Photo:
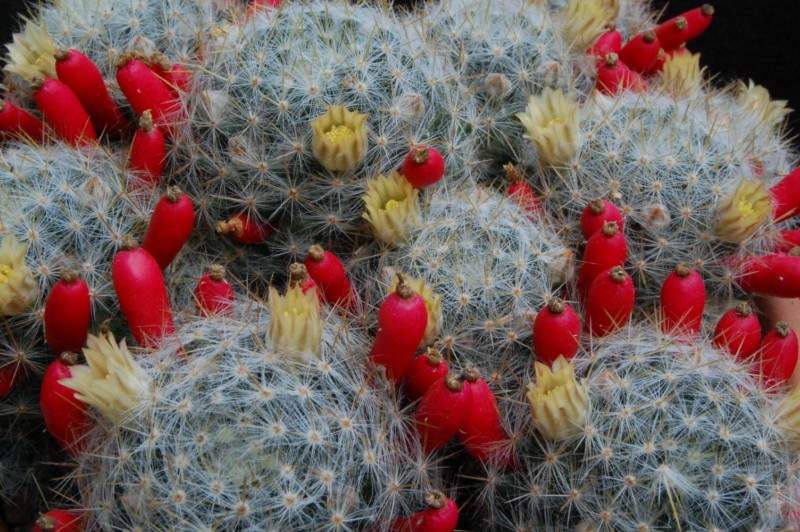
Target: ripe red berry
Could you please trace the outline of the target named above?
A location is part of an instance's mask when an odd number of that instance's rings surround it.
[[[85,344],[91,319],[91,299],[89,287],[83,280],[79,278],[77,272],[71,270],[64,273],[62,277],[52,288],[47,297],[44,312],[45,340],[52,350],[57,354],[67,351],[79,352]]]
[[[533,324],[533,346],[537,361],[550,366],[560,355],[569,360],[574,357],[579,348],[581,326],[579,317],[573,309],[561,299],[553,296],[548,303],[537,315]]]
[[[619,53],[622,47],[622,35],[615,29],[611,29],[600,36],[594,45],[587,50],[587,54],[594,56],[598,65],[604,60],[607,54],[612,53],[620,54]]]
[[[648,71],[657,61],[661,47],[655,32],[649,29],[632,37],[619,52],[619,59],[625,63],[628,67],[637,72],[644,73]]]
[[[117,83],[136,114],[140,116],[147,110],[151,110],[154,124],[159,127],[165,127],[165,132],[170,133],[170,127],[178,120],[180,113],[180,105],[175,96],[151,69],[133,53],[124,53],[116,63],[117,70],[116,75]]]
[[[329,304],[354,312],[358,309],[359,301],[345,270],[344,266],[336,255],[318,245],[311,245],[303,262],[309,274],[323,294],[323,300]]]
[[[422,397],[414,415],[415,425],[424,451],[427,455],[445,446],[460,429],[471,408],[472,394],[472,387],[465,385],[465,377],[460,372],[451,372],[432,384]]]
[[[411,183],[414,188],[423,188],[432,185],[438,181],[443,177],[445,170],[445,165],[443,157],[438,150],[424,145],[420,145],[412,148],[404,161],[401,172],[404,177]]]
[[[139,120],[139,127],[134,134],[131,144],[129,159],[129,170],[138,181],[129,185],[129,190],[150,189],[155,187],[161,182],[166,164],[166,143],[161,130],[154,125],[150,109],[143,112]]]
[[[181,93],[185,93],[191,91],[193,82],[193,75],[187,68],[182,65],[171,63],[165,55],[159,52],[155,52],[151,57],[151,69],[166,85],[177,98]]]
[[[690,10],[663,23],[656,27],[655,31],[660,41],[663,48],[668,52],[679,47],[686,42],[698,36],[704,32],[710,24],[714,13],[713,6],[706,4],[700,7]]]
[[[785,321],[778,321],[773,328],[762,339],[757,356],[756,368],[763,381],[765,388],[772,389],[784,385],[790,378],[794,372],[798,361],[798,339],[794,330]]]
[[[218,221],[215,227],[216,232],[221,235],[228,235],[234,242],[245,245],[252,245],[264,243],[273,233],[272,227],[268,223],[261,222],[246,214],[239,213],[232,216],[226,221]]]
[[[7,365],[0,367],[0,399],[11,393],[16,387],[19,382],[23,372],[19,363],[12,363]]]
[[[37,78],[31,84],[34,99],[43,116],[45,121],[53,130],[58,138],[74,146],[89,145],[97,142],[97,136],[93,124],[78,98],[66,85],[57,79],[49,78]]]
[[[585,295],[595,278],[603,272],[615,266],[624,266],[627,256],[627,242],[623,233],[616,222],[604,222],[601,230],[595,232],[587,241],[577,276],[577,287],[579,294]]]
[[[620,60],[618,55],[614,53],[609,53],[598,67],[595,87],[603,94],[613,96],[624,90],[643,91],[647,91],[647,85],[638,73],[632,70]]]
[[[412,515],[394,520],[389,527],[389,532],[453,532],[457,526],[458,518],[458,508],[455,502],[440,491],[431,490],[426,493],[426,501],[428,508]]]
[[[583,236],[588,240],[597,231],[602,229],[604,222],[615,222],[621,232],[624,228],[624,222],[622,213],[617,206],[607,200],[599,199],[592,199],[586,206],[582,212],[580,219],[580,225]]]
[[[376,365],[385,366],[387,378],[397,386],[402,380],[412,364],[416,350],[422,340],[427,326],[428,316],[423,298],[406,284],[401,275],[399,281],[394,292],[390,293],[380,308],[378,316],[378,330],[370,354],[370,358]]]
[[[412,363],[405,377],[404,388],[406,394],[410,400],[414,401],[422,397],[427,390],[435,381],[449,373],[449,366],[446,360],[442,356],[440,352],[434,348],[428,348],[426,353],[416,357]]]
[[[147,250],[138,246],[132,238],[124,237],[121,250],[115,255],[112,264],[112,279],[121,309],[136,341],[141,347],[157,345],[163,337],[174,332],[172,312],[161,269],[158,263]]]
[[[467,368],[463,372],[472,395],[469,411],[457,433],[468,454],[485,465],[497,467],[504,469],[511,467],[516,461],[513,445],[503,428],[495,396],[488,384],[475,368]]]
[[[208,316],[214,314],[221,316],[231,316],[233,311],[234,295],[234,290],[230,283],[225,278],[225,268],[220,265],[211,265],[209,269],[201,278],[196,287],[194,292],[197,312],[203,316]]]
[[[599,275],[592,284],[587,295],[585,309],[585,327],[590,336],[597,337],[602,337],[624,326],[629,320],[633,310],[635,299],[635,292],[632,279],[627,274],[621,266],[615,267]]]
[[[40,406],[47,430],[64,450],[73,455],[78,454],[85,442],[85,436],[91,430],[93,423],[86,404],[75,397],[75,391],[58,382],[72,377],[71,367],[77,363],[78,356],[72,352],[66,352],[61,354],[59,358],[51,363],[45,373],[40,392]]]
[[[800,167],[798,167],[784,177],[776,184],[772,186],[769,190],[772,200],[773,210],[772,217],[774,221],[782,221],[800,214]]]
[[[776,243],[776,247],[775,251],[787,253],[796,247],[800,246],[800,229],[789,229],[779,231],[779,237]]]
[[[747,362],[757,350],[761,341],[761,327],[757,317],[748,303],[742,302],[735,307],[727,311],[720,319],[715,329],[713,337],[713,343],[716,347],[733,356],[740,362]]]
[[[705,286],[701,275],[687,263],[681,261],[667,277],[662,286],[660,294],[661,314],[660,325],[662,332],[687,336],[696,335],[701,327],[706,298]]]
[[[44,138],[44,125],[42,121],[32,115],[27,111],[18,107],[11,102],[0,100],[0,141],[11,139],[24,139],[28,138],[36,142],[42,142]]]
[[[542,206],[536,194],[516,169],[511,164],[507,169],[507,176],[508,184],[507,195],[515,200],[525,211],[535,214],[542,214]]]
[[[39,517],[36,522],[33,528],[33,532],[84,532],[84,516],[83,512],[76,510],[51,510]]]
[[[800,297],[800,248],[794,248],[788,253],[776,253],[760,256],[750,257],[742,261],[736,272],[736,281],[745,292],[786,298]]]
[[[167,268],[188,240],[194,227],[194,208],[190,199],[179,188],[170,186],[163,197],[157,203],[150,220],[147,231],[144,237],[142,247],[153,256],[161,269]]]

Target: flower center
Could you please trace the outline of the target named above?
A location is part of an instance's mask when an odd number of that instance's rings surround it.
[[[548,121],[548,122],[544,128],[545,130],[551,127],[556,124],[561,124],[562,122],[561,118],[557,116]]]
[[[13,272],[13,268],[9,266],[4,264],[0,264],[0,285],[3,285],[7,283],[9,279]]]
[[[335,125],[329,130],[324,133],[325,137],[332,142],[335,142],[343,139],[350,138],[354,137],[355,133],[352,129],[344,125]]]
[[[384,210],[389,211],[391,211],[395,209],[400,206],[401,201],[394,199],[389,199],[384,206]]]
[[[740,213],[747,215],[754,215],[755,211],[753,204],[744,200],[740,200],[737,204],[738,209]]]

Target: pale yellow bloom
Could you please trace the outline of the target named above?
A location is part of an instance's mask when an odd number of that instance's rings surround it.
[[[269,292],[270,319],[269,328],[269,337],[274,347],[279,354],[301,359],[309,355],[320,355],[322,335],[322,323],[320,317],[320,306],[317,295],[316,290],[309,290],[304,294],[299,283],[295,283],[287,289],[285,296],[281,296],[274,287],[270,287]]]
[[[426,307],[428,318],[426,329],[422,340],[419,347],[424,347],[432,344],[439,334],[442,323],[442,316],[441,309],[442,295],[434,292],[432,287],[426,283],[423,278],[414,278],[404,274],[403,277],[404,282],[422,297]],[[398,283],[398,277],[394,276],[388,293],[394,292]]]
[[[567,438],[582,431],[589,413],[588,386],[584,378],[579,384],[575,379],[574,366],[561,355],[552,363],[552,368],[535,361],[535,382],[529,383],[527,397],[530,403],[533,417],[536,427],[543,436],[552,440],[559,440]]]
[[[613,22],[619,10],[618,2],[614,0],[569,0],[562,12],[562,34],[574,52],[584,52],[595,43],[602,33],[606,30],[606,26]]]
[[[375,238],[385,243],[390,244],[405,239],[409,228],[419,225],[421,216],[418,198],[419,190],[414,188],[406,178],[393,170],[388,176],[381,175],[376,178],[367,181],[367,192],[362,198],[365,203],[365,211],[362,216],[371,224]]]
[[[784,397],[780,403],[777,410],[779,425],[785,430],[794,450],[800,452],[800,386],[795,386],[792,392]]]
[[[662,70],[662,75],[667,89],[673,96],[676,100],[687,99],[695,96],[702,86],[705,67],[700,68],[700,54],[692,54],[688,53],[676,54],[666,60]]]
[[[746,84],[739,80],[738,103],[743,107],[750,111],[756,116],[760,117],[760,122],[769,127],[774,126],[782,122],[785,116],[793,111],[786,107],[788,101],[784,100],[771,100],[768,90],[761,85],[757,85],[751,80]]]
[[[124,414],[134,408],[146,395],[150,387],[151,380],[145,371],[134,359],[128,348],[124,339],[118,343],[110,332],[107,336],[88,335],[87,346],[83,350],[87,365],[75,365],[71,367],[72,377],[60,380],[60,383],[76,392],[75,397],[98,410],[102,415],[116,424],[123,418]]]
[[[54,39],[43,26],[38,26],[32,21],[28,21],[22,32],[13,34],[13,43],[5,45],[8,51],[8,61],[4,69],[28,80],[35,78],[56,78],[55,59],[56,45]]]
[[[9,234],[4,237],[0,246],[0,316],[11,316],[18,315],[32,306],[38,297],[38,285],[33,274],[25,265],[25,258],[28,248],[28,244],[21,244],[14,235]]]
[[[344,171],[355,167],[364,157],[366,153],[368,128],[365,126],[368,115],[348,110],[343,105],[328,107],[326,114],[318,116],[310,124],[313,131],[312,152],[315,158],[327,169],[331,171]]]
[[[526,129],[528,133],[525,137],[531,140],[536,146],[540,159],[546,164],[555,165],[568,162],[573,158],[577,151],[579,136],[579,104],[569,95],[565,95],[560,89],[556,91],[547,87],[541,95],[531,95],[525,111],[516,115]]]
[[[728,196],[721,200],[717,208],[718,218],[717,226],[715,231],[718,238],[723,241],[733,243],[741,243],[754,234],[769,218],[772,211],[771,197],[766,187],[763,183],[742,179],[732,195]]]

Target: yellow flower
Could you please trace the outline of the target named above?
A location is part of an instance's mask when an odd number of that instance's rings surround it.
[[[795,386],[792,392],[784,397],[778,406],[777,413],[779,424],[786,432],[794,450],[800,452],[800,386]]]
[[[531,95],[525,111],[516,115],[526,129],[528,133],[525,137],[534,142],[540,158],[545,164],[553,165],[569,162],[577,151],[579,132],[579,105],[572,97],[564,94],[560,89],[557,91],[547,87],[540,96]]]
[[[703,73],[706,67],[700,68],[700,54],[692,54],[688,53],[676,54],[666,60],[662,70],[662,75],[667,89],[673,96],[677,100],[691,98],[697,93],[701,86],[703,81]]]
[[[136,406],[148,392],[151,381],[144,369],[136,362],[128,349],[124,339],[118,344],[110,332],[107,336],[88,335],[87,346],[83,350],[87,365],[76,365],[71,367],[72,377],[59,381],[65,386],[76,391],[75,397],[98,410],[103,416],[115,423],[119,422],[124,414]]]
[[[428,317],[428,321],[422,341],[420,343],[420,347],[431,345],[438,335],[441,329],[442,321],[441,307],[442,295],[434,292],[432,287],[426,284],[424,278],[413,278],[403,274],[403,281],[422,297],[426,307]],[[398,283],[398,277],[394,276],[388,293],[394,292]]]
[[[318,116],[310,124],[313,131],[312,152],[315,158],[327,169],[331,171],[344,171],[355,167],[364,157],[366,152],[368,128],[365,126],[368,115],[348,110],[340,105],[328,107],[326,114]]]
[[[527,397],[531,406],[533,418],[540,433],[548,439],[559,440],[567,438],[582,431],[588,416],[589,408],[588,387],[584,378],[579,384],[576,380],[573,367],[563,356],[559,356],[552,364],[552,369],[544,364],[535,361],[536,382],[529,383]]]
[[[367,181],[367,193],[362,197],[366,208],[362,217],[371,224],[375,238],[385,243],[390,244],[405,239],[408,229],[420,223],[420,208],[418,200],[419,190],[414,188],[405,177],[394,171],[388,176],[381,175],[376,178]]]
[[[570,0],[562,12],[562,31],[565,39],[574,52],[585,52],[600,36],[605,30],[607,26],[615,20],[619,8],[617,0]]]
[[[755,233],[769,218],[772,211],[771,198],[765,184],[742,179],[737,186],[733,194],[721,200],[717,208],[718,218],[718,223],[715,231],[718,238],[723,241],[737,244],[744,241]]]
[[[38,285],[32,273],[25,265],[25,258],[28,248],[28,244],[21,244],[13,234],[7,234],[0,245],[0,316],[11,316],[18,315],[32,306],[38,297]]]
[[[270,322],[269,327],[269,337],[278,353],[299,359],[304,358],[309,355],[319,355],[322,337],[322,323],[320,317],[320,307],[316,290],[309,290],[304,294],[300,283],[293,283],[287,290],[285,296],[280,296],[275,288],[269,287]]]
[[[791,113],[792,109],[786,107],[787,100],[771,100],[768,90],[762,86],[754,84],[752,80],[747,84],[739,80],[738,102],[741,106],[752,112],[755,116],[760,116],[760,123],[769,127],[779,124],[787,114]]]
[[[56,45],[52,36],[47,32],[45,28],[37,25],[32,21],[27,21],[23,31],[12,36],[14,42],[6,45],[8,52],[8,62],[4,69],[28,80],[35,78],[56,78],[55,59]]]

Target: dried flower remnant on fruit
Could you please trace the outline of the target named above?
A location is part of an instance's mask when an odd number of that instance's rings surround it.
[[[563,356],[559,356],[550,367],[535,361],[535,381],[528,384],[527,398],[531,406],[532,416],[540,433],[545,437],[552,440],[561,440],[581,432],[588,416],[589,410],[588,384],[584,378],[580,383],[576,381],[574,367]]]
[[[533,142],[537,149],[539,157],[544,163],[552,165],[562,164],[570,161],[574,156],[577,150],[579,134],[579,103],[570,95],[566,95],[560,90],[546,88],[541,95],[532,95],[524,112],[516,115],[528,132],[525,137]]]
[[[127,347],[125,339],[117,343],[112,333],[100,336],[89,335],[86,346],[83,350],[87,365],[72,365],[72,377],[61,381],[63,385],[75,391],[75,397],[96,409],[109,420],[118,423],[126,413],[136,406],[150,389],[150,379],[146,372],[134,359]]]
[[[269,292],[270,319],[269,326],[269,337],[278,353],[301,359],[309,355],[319,355],[322,338],[322,323],[320,319],[320,306],[316,290],[309,290],[304,294],[300,284],[295,283],[287,289],[285,296],[281,296],[274,287],[270,287]]]
[[[424,278],[415,278],[405,275],[402,276],[404,283],[410,287],[421,296],[425,304],[428,316],[428,320],[424,335],[420,344],[421,347],[431,345],[440,332],[442,323],[442,314],[441,310],[442,296],[440,293],[436,293],[431,286],[426,283]],[[399,277],[395,276],[389,289],[389,293],[394,292],[397,286]]]
[[[25,258],[28,248],[28,244],[21,244],[13,234],[7,234],[0,245],[0,316],[11,316],[20,314],[33,305],[38,295],[38,286],[34,274],[25,266]]]
[[[584,52],[604,33],[606,26],[615,20],[619,8],[618,3],[612,0],[569,0],[562,12],[562,31],[565,39],[573,51]]]
[[[366,153],[368,128],[365,126],[368,115],[346,109],[343,105],[328,107],[327,112],[311,121],[310,125],[313,131],[312,152],[317,161],[330,171],[345,171],[354,168],[364,157]]]
[[[682,54],[675,54],[668,58],[663,67],[662,73],[666,88],[673,96],[677,100],[689,99],[696,95],[700,88],[703,82],[703,74],[706,67],[700,68],[700,54],[694,54],[684,53]]]
[[[784,117],[793,111],[785,106],[789,103],[785,100],[771,100],[770,95],[767,89],[761,85],[757,85],[751,80],[746,84],[740,80],[738,84],[738,104],[752,113],[759,118],[759,123],[770,127],[778,125],[783,121]]]
[[[741,179],[734,192],[720,201],[717,211],[719,217],[715,233],[720,240],[736,244],[743,242],[756,233],[769,218],[772,211],[771,196],[766,186],[762,183]]]
[[[410,228],[419,225],[421,217],[420,208],[418,200],[419,190],[415,189],[405,177],[396,172],[392,172],[387,176],[382,175],[367,181],[367,192],[363,197],[365,204],[365,210],[363,217],[371,224],[373,233],[376,239],[388,244],[405,240]]]
[[[5,45],[8,51],[7,63],[4,69],[28,80],[38,77],[48,78],[56,78],[55,66],[56,62],[54,55],[56,51],[56,45],[53,38],[44,27],[28,20],[22,32],[13,34],[13,43]]]

